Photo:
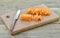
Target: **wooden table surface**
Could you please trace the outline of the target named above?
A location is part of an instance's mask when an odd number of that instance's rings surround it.
[[[0,38],[60,38],[60,18],[59,21],[54,22],[41,27],[36,28],[28,31],[26,31],[22,33],[20,33],[14,36],[10,35],[10,34],[5,26],[5,25],[1,18],[0,19]],[[0,0],[0,16],[3,14],[13,12],[15,12],[19,9],[27,8],[32,6],[41,4],[45,4],[58,15],[60,16],[60,0]]]

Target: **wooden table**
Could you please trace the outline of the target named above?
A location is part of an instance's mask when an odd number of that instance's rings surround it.
[[[60,18],[59,21],[54,22],[41,27],[40,27],[27,31],[14,36],[10,35],[10,34],[5,26],[5,25],[1,18],[0,19],[0,38],[60,38]],[[51,1],[47,0],[48,1],[42,0],[0,0],[0,15],[7,13],[14,12],[15,12],[19,9],[27,8],[32,6],[41,4],[45,4],[58,15],[60,16],[60,7],[59,3],[60,5],[60,0],[49,0]]]

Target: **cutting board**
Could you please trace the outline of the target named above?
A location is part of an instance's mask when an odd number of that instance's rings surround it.
[[[17,12],[13,13],[15,12],[11,13],[8,13],[1,16],[1,17],[6,25],[7,28],[12,35],[14,35],[18,33],[22,33],[21,32],[29,30],[33,28],[38,27],[45,24],[56,21],[57,19],[58,21],[59,16],[57,15],[52,11],[51,10],[51,15],[49,16],[43,16],[45,17],[41,20],[43,21],[34,22],[36,21],[21,21],[20,18],[18,19],[12,32],[8,29],[10,29],[10,24],[12,20],[16,13]],[[48,8],[46,5],[42,4],[41,5],[37,5],[29,8],[35,8],[39,7]],[[21,14],[26,13],[26,11],[28,8],[24,9],[21,9]]]

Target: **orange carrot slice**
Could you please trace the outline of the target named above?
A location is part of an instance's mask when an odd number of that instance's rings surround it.
[[[42,20],[42,16],[40,15],[34,15],[33,20],[36,21],[41,21]]]
[[[30,8],[27,10],[28,15],[29,14],[34,14],[34,9]]]
[[[20,17],[21,20],[24,21],[31,21],[32,19],[32,15],[30,14],[21,14]]]

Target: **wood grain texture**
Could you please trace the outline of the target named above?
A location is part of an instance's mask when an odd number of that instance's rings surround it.
[[[0,37],[1,38],[60,38],[60,20],[52,23],[38,28],[28,31],[22,33],[15,36],[11,36],[7,30],[4,23],[0,17]],[[11,12],[15,12],[19,9],[30,7],[32,7],[33,4],[33,6],[39,4],[37,5],[44,3],[45,4],[50,8],[52,8],[50,9],[56,13],[56,14],[60,16],[60,0],[26,0],[28,1],[24,0],[16,0],[18,1],[14,0],[0,0],[0,16],[3,14],[5,14]]]

